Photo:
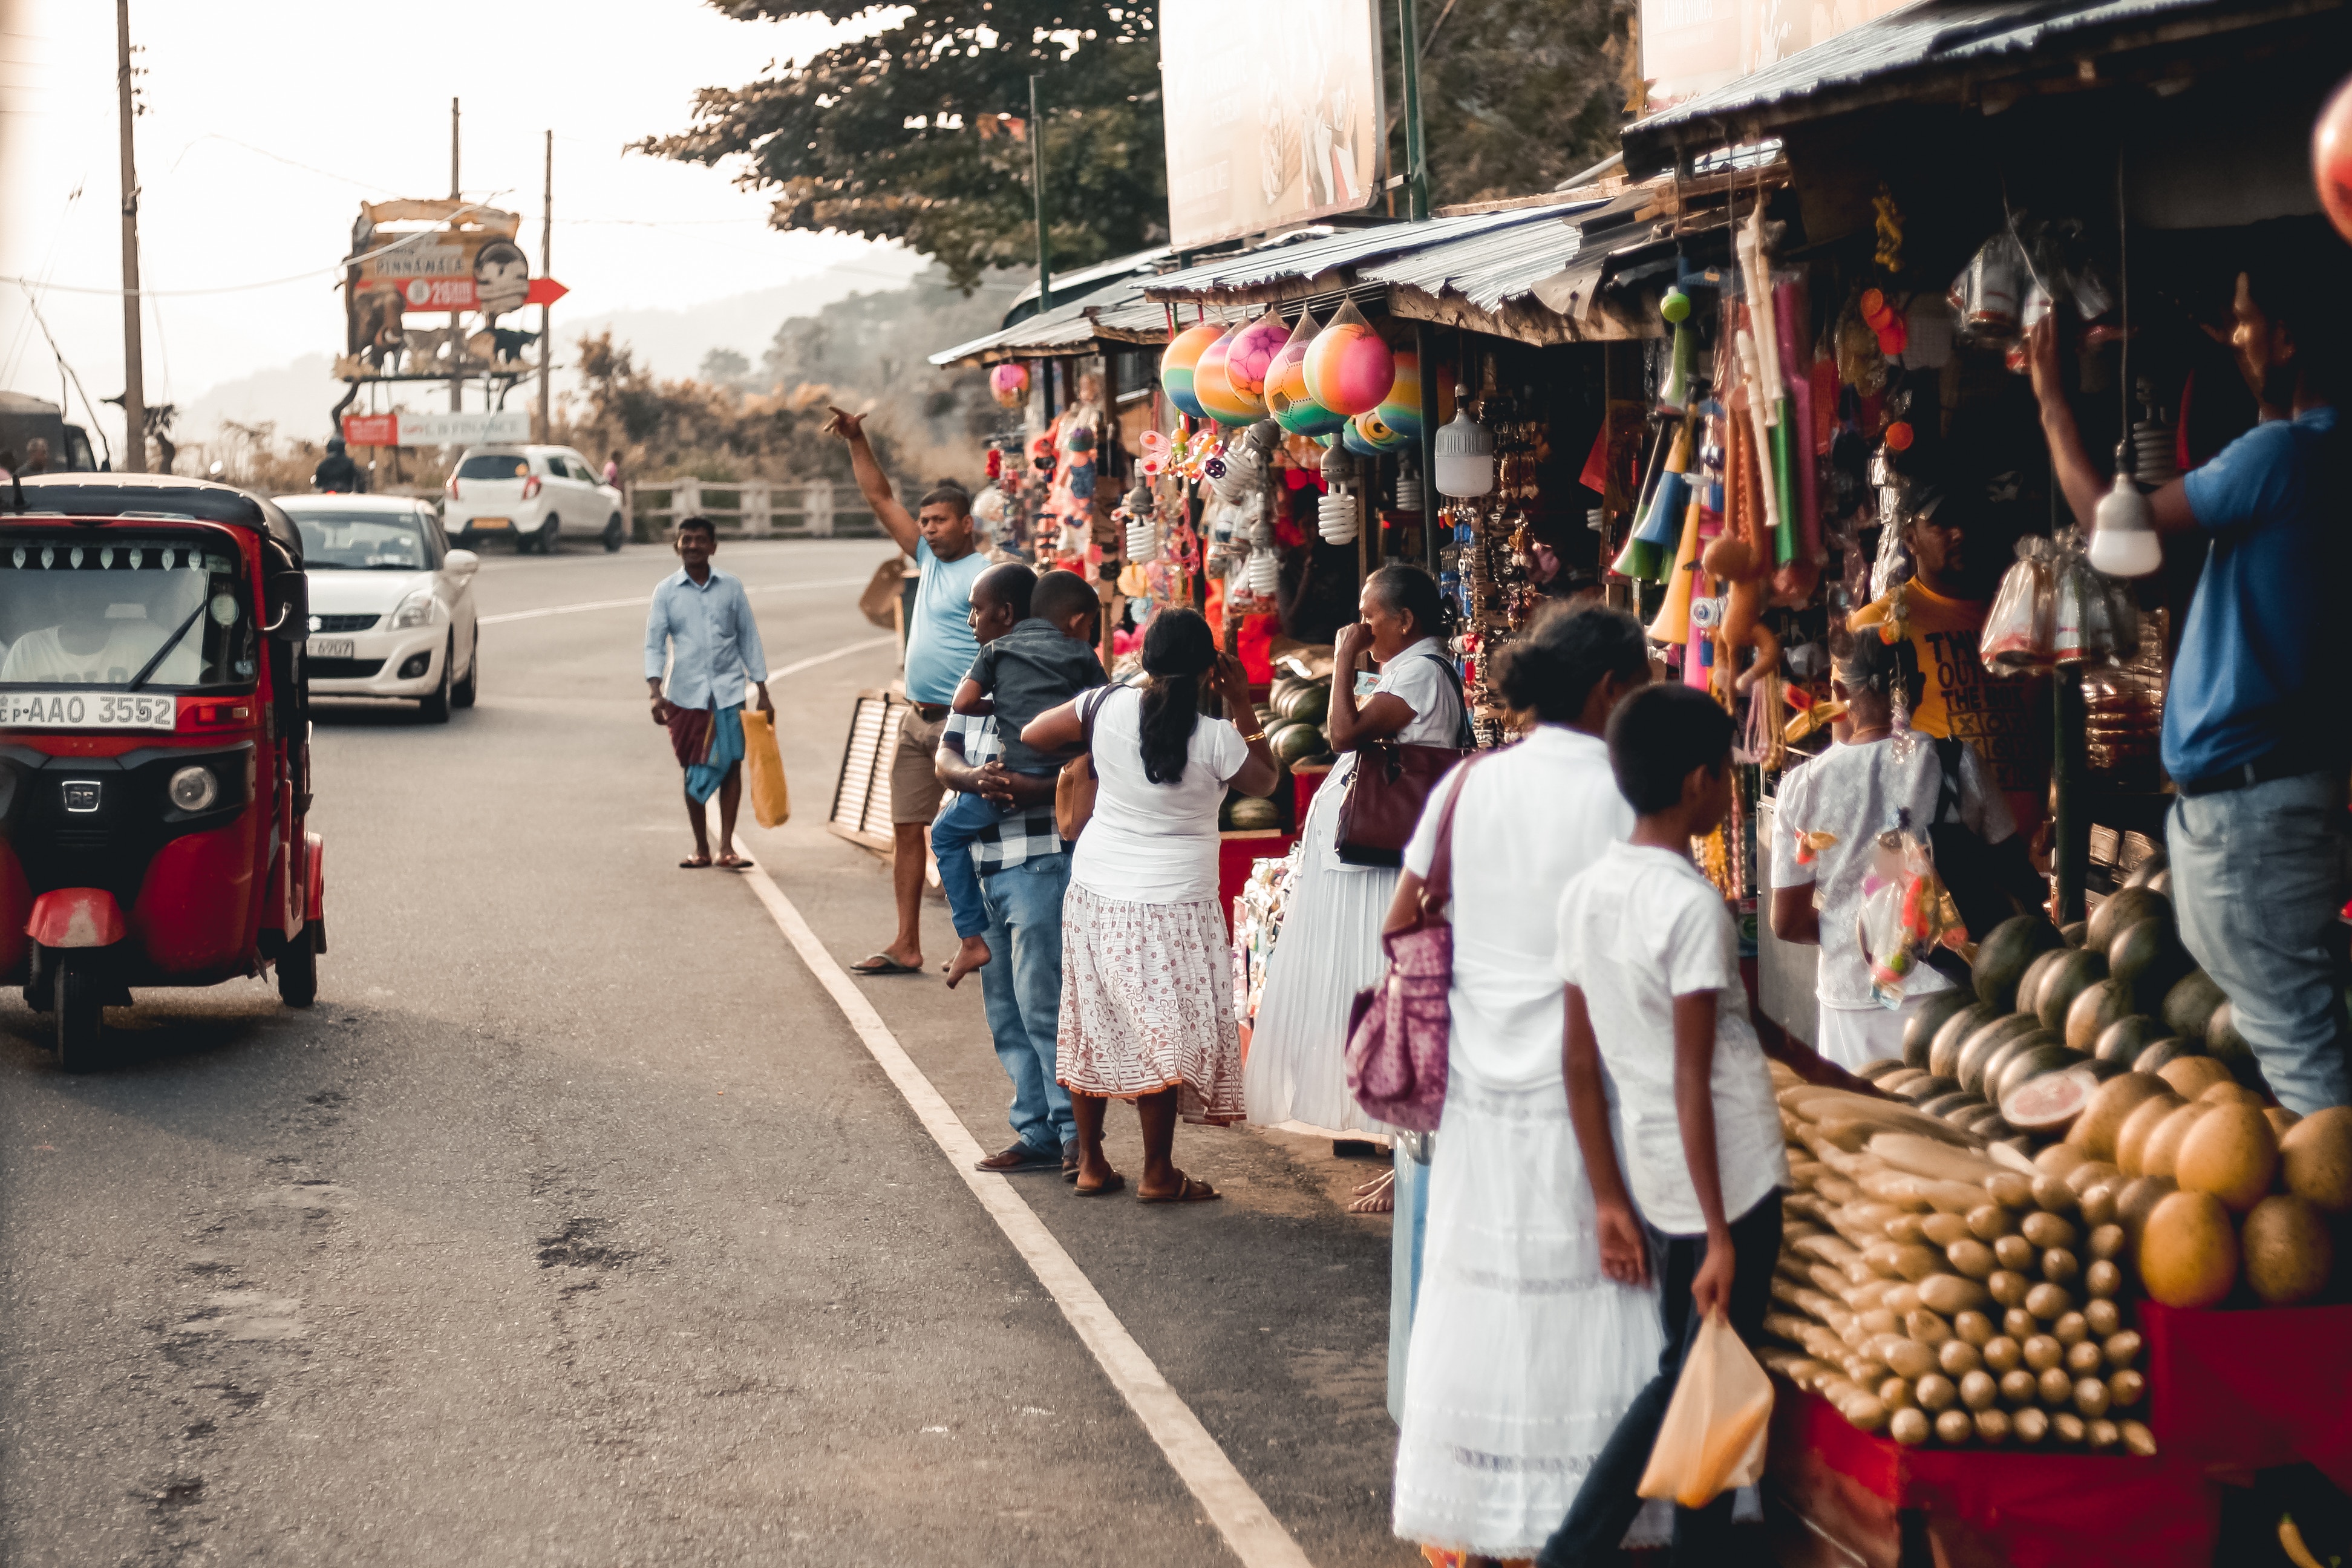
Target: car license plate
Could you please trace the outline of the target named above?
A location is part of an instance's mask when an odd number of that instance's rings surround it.
[[[510,519],[504,517],[476,517],[467,526],[474,531],[504,530],[510,526]]]
[[[53,692],[12,692],[0,694],[0,729],[82,729],[173,731],[176,726],[177,699],[168,694]]]
[[[355,657],[355,640],[351,638],[331,638],[311,637],[307,645],[310,658],[347,659]]]

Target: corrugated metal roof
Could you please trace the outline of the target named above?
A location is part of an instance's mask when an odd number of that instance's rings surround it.
[[[1950,68],[1978,68],[2010,58],[2021,61],[2048,51],[2057,40],[2110,26],[2209,14],[2226,23],[2257,23],[2312,6],[2245,5],[2242,0],[2107,0],[2089,5],[2052,4],[2050,0],[1924,0],[1856,27],[1626,128],[1629,158],[1675,128],[1710,120],[1726,120],[1906,74]],[[1808,104],[1811,110],[1835,112],[1832,104]]]
[[[1576,256],[1583,239],[1579,219],[1608,203],[1591,201],[1535,210],[1535,219],[1493,231],[1423,245],[1360,272],[1364,280],[1408,286],[1434,296],[1452,289],[1483,310],[1493,311],[1506,300],[1530,293],[1537,281],[1560,270]]]
[[[1283,281],[1309,279],[1333,269],[1526,225],[1556,220],[1567,204],[1558,206],[1541,206],[1350,230],[1287,244],[1278,243],[1146,280],[1147,296],[1158,300],[1215,300],[1219,296]]]
[[[1047,357],[1076,352],[1104,333],[1108,323],[1116,321],[1120,341],[1161,341],[1165,334],[1165,306],[1142,300],[1143,277],[1124,277],[1108,285],[992,332],[930,355],[930,363],[943,366],[970,360]]]
[[[1054,291],[1066,299],[1071,289],[1099,286],[1104,280],[1139,273],[1150,274],[1161,263],[1174,258],[1176,252],[1164,245],[1108,259],[1085,268],[1052,275]],[[1034,276],[1013,300],[1013,308],[1034,302],[1039,293]]]

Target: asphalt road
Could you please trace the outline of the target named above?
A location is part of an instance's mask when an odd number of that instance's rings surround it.
[[[1026,1265],[946,1162],[740,876],[675,868],[688,843],[677,768],[642,700],[642,613],[625,604],[488,626],[479,707],[428,727],[406,710],[349,705],[320,712],[314,754],[331,941],[315,1008],[292,1013],[258,980],[189,994],[150,990],[109,1017],[119,1062],[87,1078],[58,1072],[38,1020],[10,994],[0,1012],[0,1561],[9,1564],[1216,1564],[1235,1559]],[[1015,1185],[1310,1559],[1326,1567],[1418,1563],[1386,1528],[1393,1432],[1383,1408],[1389,1221],[1345,1215],[1340,1201],[1372,1168],[1279,1132],[1182,1129],[1178,1158],[1227,1190],[1226,1202],[1180,1210],[1077,1200],[1048,1175]],[[890,679],[894,655],[877,647],[814,666],[777,686],[794,820],[748,842],[842,963],[878,947],[891,925],[886,866],[822,828],[854,693]],[[875,637],[853,600],[886,547],[869,541],[729,544],[719,560],[748,582],[774,668]],[[1004,1087],[971,985],[954,994],[929,975],[860,982],[892,1031],[985,1148],[1004,1142]],[[476,589],[485,616],[641,596],[672,564],[664,551],[488,559]],[[1139,1160],[1131,1112],[1117,1110],[1114,1157]],[[949,952],[944,908],[930,905],[927,951]]]

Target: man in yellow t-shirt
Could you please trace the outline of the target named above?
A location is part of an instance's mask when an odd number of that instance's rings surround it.
[[[1908,638],[1920,676],[1920,695],[1909,718],[1913,729],[1937,738],[1967,741],[1987,765],[2027,841],[2046,817],[2051,745],[2046,680],[1988,673],[1979,653],[1980,636],[2005,561],[1986,508],[1972,504],[1966,486],[1925,496],[1904,526],[1916,568],[1906,597]]]

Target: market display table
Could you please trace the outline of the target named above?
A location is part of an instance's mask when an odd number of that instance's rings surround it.
[[[2098,1456],[2053,1447],[1994,1449],[1910,1448],[1855,1428],[1825,1400],[1778,1379],[1767,1476],[1776,1503],[1795,1518],[1775,1543],[1783,1565],[1864,1563],[1873,1568],[2210,1568],[2219,1523],[2219,1494],[2201,1464],[2182,1455]]]
[[[2151,1418],[2161,1458],[2176,1456],[2215,1469],[2251,1470],[2302,1461],[2312,1463],[2338,1486],[2352,1490],[2352,1305],[2246,1310],[2179,1310],[2143,1301],[2138,1308],[2139,1326],[2147,1342]]]

